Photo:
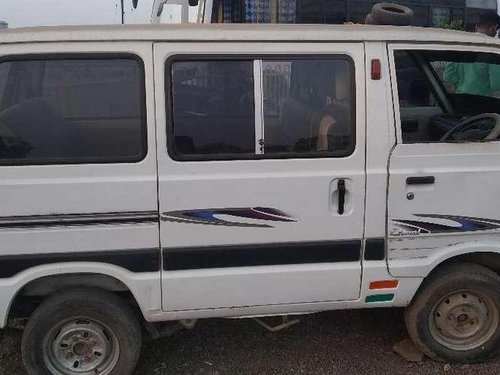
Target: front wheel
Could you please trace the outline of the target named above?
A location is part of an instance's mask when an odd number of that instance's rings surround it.
[[[473,264],[452,264],[439,270],[427,280],[405,313],[406,326],[410,336],[414,342],[427,356],[457,363],[471,363],[483,361],[493,356],[497,351],[500,345],[500,276],[486,267]]]
[[[23,361],[29,374],[38,375],[124,375],[132,373],[139,357],[141,346],[141,329],[133,312],[119,297],[106,291],[79,288],[58,293],[44,301],[35,311],[28,323],[23,335],[22,344]]]

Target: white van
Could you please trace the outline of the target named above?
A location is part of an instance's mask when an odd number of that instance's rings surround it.
[[[405,307],[409,336],[427,356],[458,362],[478,362],[496,354],[500,341],[500,40],[477,34],[407,27],[329,26],[150,25],[20,29],[0,33],[0,329],[15,317],[30,316],[22,342],[23,358],[29,374],[131,374],[138,359],[143,331],[159,336],[176,320],[187,326],[200,318],[290,315],[337,309]]]

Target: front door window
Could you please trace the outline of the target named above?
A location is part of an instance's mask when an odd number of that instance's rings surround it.
[[[496,54],[475,52],[409,50],[395,52],[395,61],[401,119],[402,143],[465,142],[489,141],[498,139],[500,126],[500,57]],[[416,116],[418,120],[415,126],[409,126]]]

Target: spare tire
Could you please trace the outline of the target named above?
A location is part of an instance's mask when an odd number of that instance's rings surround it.
[[[375,20],[371,14],[371,13],[367,15],[365,20],[365,24],[370,25],[379,25],[379,23]]]
[[[391,3],[379,3],[374,5],[370,14],[372,19],[378,24],[385,25],[389,25],[408,26],[412,24],[412,20],[414,16],[413,10],[405,6],[399,4]]]

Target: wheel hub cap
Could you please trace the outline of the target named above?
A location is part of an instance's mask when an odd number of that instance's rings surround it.
[[[453,350],[470,350],[478,347],[486,343],[495,333],[499,324],[499,313],[493,301],[488,297],[469,291],[462,291],[447,295],[435,305],[429,324],[431,335],[442,345]]]
[[[103,375],[109,374],[115,366],[119,356],[118,340],[105,325],[99,322],[86,319],[76,319],[63,323],[53,328],[46,341],[44,353],[44,360],[51,372],[58,375],[94,375],[98,374]]]

